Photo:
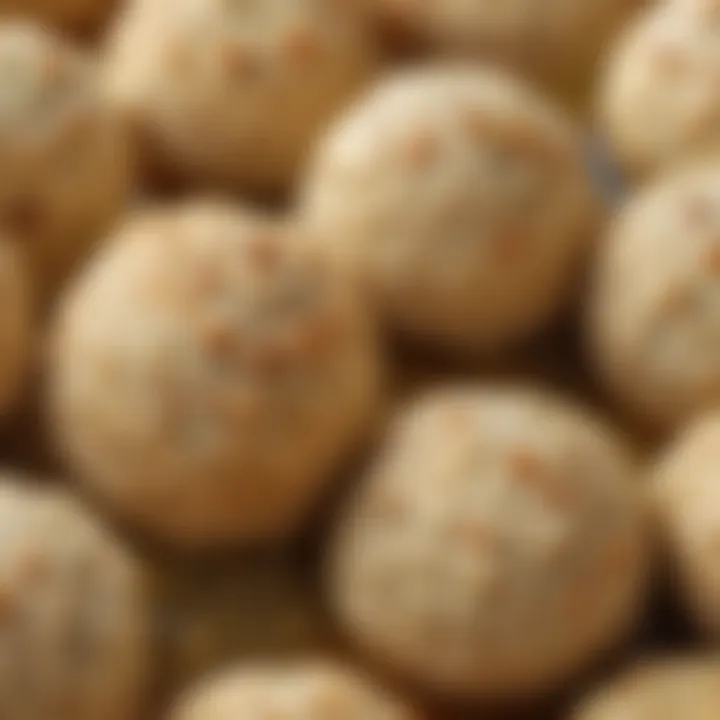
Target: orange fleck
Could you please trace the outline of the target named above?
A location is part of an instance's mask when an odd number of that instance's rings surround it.
[[[414,133],[410,136],[404,149],[405,158],[410,165],[415,168],[426,168],[433,160],[436,156],[438,148],[437,139],[428,131],[420,131]]]
[[[218,322],[213,322],[204,327],[202,333],[202,339],[204,347],[215,357],[227,357],[233,353],[237,348],[237,335],[229,324]]]
[[[523,481],[531,481],[535,482],[545,476],[546,470],[544,463],[539,456],[530,450],[526,449],[520,449],[513,452],[509,459],[514,473]]]
[[[243,78],[257,74],[261,65],[261,61],[257,53],[247,46],[238,44],[234,44],[225,46],[223,53],[223,60],[225,67],[233,77],[241,77]]]
[[[714,274],[720,274],[720,244],[714,243],[709,249],[705,257],[705,262],[709,270]]]
[[[287,32],[282,41],[284,52],[288,59],[294,62],[304,63],[316,60],[320,54],[321,45],[318,37],[310,28],[304,27],[297,27]]]
[[[274,235],[270,232],[257,234],[248,244],[248,253],[251,260],[256,267],[263,270],[269,270],[276,267],[280,259],[280,249],[275,241]]]

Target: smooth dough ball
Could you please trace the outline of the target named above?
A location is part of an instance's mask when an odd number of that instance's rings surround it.
[[[598,57],[608,39],[643,0],[516,0],[512,2],[493,0],[435,0],[428,2],[413,0],[358,0],[394,34],[417,41],[445,54],[482,57],[509,65],[529,78],[570,99],[586,94],[587,86],[591,85]]]
[[[664,720],[716,720],[720,703],[720,658],[705,656],[690,656],[644,660],[616,679],[607,686],[592,694],[573,716],[574,720]]]
[[[102,233],[106,231],[124,205],[130,189],[131,179],[131,161],[126,135],[117,116],[103,98],[102,84],[93,64],[63,39],[38,26],[22,23],[0,24],[0,225],[26,245],[42,291],[53,291]]]
[[[390,324],[401,332],[444,347],[488,351],[500,350],[537,330],[566,302],[596,218],[596,205],[584,165],[580,137],[564,115],[531,90],[505,74],[475,67],[435,67],[403,72],[380,84],[342,117],[321,144],[311,165],[300,213],[338,259],[365,282]]]
[[[193,689],[178,704],[170,720],[254,720],[271,716],[275,720],[415,720],[419,718],[407,706],[361,675],[344,667],[324,661],[299,661],[292,663],[242,666],[213,677]]]
[[[112,536],[82,508],[76,500],[62,490],[30,484],[28,479],[4,475],[0,481],[0,666],[0,717],[16,720],[129,720],[135,716],[146,688],[149,654],[149,608],[140,570]]]
[[[290,532],[299,523],[336,466],[368,430],[379,403],[380,377],[378,347],[367,313],[350,285],[294,229],[217,202],[196,202],[173,210],[149,212],[121,228],[65,298],[57,327],[50,383],[56,434],[70,464],[93,491],[119,513],[167,541],[195,545],[267,539]]]
[[[648,176],[697,156],[702,156],[720,149],[720,86],[717,81],[720,70],[720,26],[718,22],[718,4],[713,0],[678,0],[674,2],[656,2],[636,18],[619,37],[610,51],[599,93],[598,109],[600,125],[614,153],[626,170],[636,177]]]
[[[604,382],[619,401],[650,427],[663,430],[675,427],[704,409],[720,401],[720,242],[720,171],[710,165],[674,174],[643,190],[627,204],[612,227],[601,250],[590,294],[589,340],[591,358]]]
[[[110,16],[111,12],[117,8],[122,0],[0,0],[0,18],[9,17],[21,17],[30,18],[65,30],[78,31],[91,31],[97,29],[100,24]]]
[[[32,346],[35,340],[34,305],[34,293],[25,258],[20,248],[8,238],[0,237],[0,416],[8,412],[16,401],[32,361]]]
[[[675,588],[688,614],[698,627],[720,640],[720,568],[717,561],[717,552],[720,545],[720,486],[717,481],[720,470],[720,413],[714,411],[697,419],[689,425],[661,459],[656,470],[653,492],[658,523],[671,563]]]
[[[332,115],[345,105],[370,76],[375,65],[371,39],[348,3],[322,0],[139,0],[119,25],[110,46],[107,71],[111,94],[135,125],[147,155],[146,160],[162,176],[195,184],[265,191],[283,190],[292,184],[309,147]]]
[[[414,402],[402,415],[369,474],[340,521],[331,547],[330,588],[333,607],[346,631],[369,655],[398,673],[441,692],[483,700],[504,700],[553,690],[616,643],[631,628],[643,596],[646,559],[645,522],[633,460],[613,432],[584,411],[538,391],[517,387],[467,387],[438,390]]]

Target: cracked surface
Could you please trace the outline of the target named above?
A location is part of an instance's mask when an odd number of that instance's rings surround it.
[[[437,391],[410,404],[339,523],[332,547],[329,579],[334,608],[347,632],[367,652],[404,675],[448,694],[490,699],[551,691],[621,638],[632,627],[644,584],[646,547],[644,521],[633,465],[619,439],[588,413],[542,393],[519,388],[464,387]]]
[[[566,303],[598,218],[598,207],[585,171],[580,136],[561,111],[504,73],[467,67],[438,67],[402,72],[379,84],[341,117],[321,143],[311,163],[299,213],[338,261],[360,277],[388,322],[398,331],[441,347],[487,351],[502,350],[539,329]]]
[[[590,336],[591,358],[607,386],[626,407],[650,425],[663,429],[674,428],[720,399],[720,336],[717,331],[720,293],[720,173],[712,167],[702,166],[665,178],[643,190],[627,203],[602,246],[590,295]]]
[[[615,154],[626,169],[636,176],[648,176],[689,160],[716,152],[720,146],[720,86],[720,5],[714,0],[684,0],[679,2],[655,3],[630,24],[611,47],[598,98],[600,124]]]
[[[380,359],[367,313],[349,284],[293,230],[221,203],[195,202],[175,210],[151,212],[123,226],[67,296],[56,333],[52,389],[56,432],[69,460],[86,482],[119,512],[162,538],[192,545],[263,538],[284,534],[295,528],[336,467],[371,428],[380,393]]]

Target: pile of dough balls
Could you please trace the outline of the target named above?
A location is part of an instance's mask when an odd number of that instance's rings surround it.
[[[428,2],[413,0],[359,0],[380,23],[388,28],[393,36],[430,46],[443,53],[455,56],[483,58],[503,63],[555,92],[570,98],[585,94],[581,85],[589,85],[588,80],[609,37],[641,4],[643,0],[515,0],[511,2],[499,0],[435,0]]]
[[[524,720],[718,720],[720,712],[720,486],[720,0],[0,0],[0,720],[462,720],[509,715]]]
[[[140,707],[142,694],[148,681],[149,611],[139,569],[114,538],[66,492],[34,485],[29,478],[3,473],[0,485],[0,716],[11,720],[129,720]]]
[[[57,289],[74,266],[105,233],[125,204],[130,190],[132,161],[123,124],[106,100],[100,75],[94,61],[53,31],[25,22],[0,23],[0,227],[24,245],[35,272],[39,293],[46,295]]]
[[[644,661],[633,667],[600,691],[592,694],[573,716],[573,720],[682,720],[716,720],[720,704],[720,657],[702,655],[698,657],[673,657]]]
[[[594,416],[539,391],[496,387],[470,387],[439,390],[414,402],[400,416],[378,458],[341,519],[331,546],[329,584],[334,607],[344,629],[372,656],[405,676],[448,693],[484,699],[542,694],[557,687],[627,634],[639,609],[647,563],[646,526],[634,464],[622,442]]]
[[[505,73],[481,67],[445,66],[401,73],[375,87],[336,122],[318,148],[309,168],[299,213],[328,251],[367,287],[386,322],[401,333],[452,350],[492,352],[505,349],[539,330],[568,302],[597,223],[597,204],[586,168],[579,133],[562,112],[533,89]]]
[[[274,720],[419,720],[418,716],[406,705],[358,674],[343,667],[318,661],[310,661],[284,665],[253,665],[234,669],[212,678],[189,692],[187,697],[182,699],[172,716],[172,720],[212,720],[270,718]]]
[[[720,88],[717,79],[720,74],[720,50],[718,22],[718,4],[713,0],[674,0],[654,3],[634,20],[615,43],[609,55],[599,95],[600,124],[619,161],[634,176],[649,176],[690,159],[716,153],[720,147]]]
[[[627,409],[649,425],[671,430],[708,407],[720,403],[720,306],[717,301],[720,290],[720,167],[708,164],[666,176],[639,192],[625,205],[601,246],[590,293],[589,336],[592,360],[608,387]]]
[[[107,77],[114,100],[130,119],[141,139],[145,159],[164,178],[237,190],[278,191],[290,186],[310,147],[327,122],[368,80],[375,65],[373,43],[350,3],[331,0],[138,0],[117,27],[107,58]]]
[[[71,465],[88,487],[121,514],[167,541],[196,545],[282,536],[296,527],[340,460],[368,433],[380,404],[382,367],[374,329],[359,295],[298,230],[224,202],[198,202],[176,209],[149,209],[120,227],[65,296],[55,333],[50,383],[55,431]]]
[[[720,413],[714,411],[693,422],[664,454],[656,470],[652,489],[658,523],[662,529],[673,572],[674,587],[687,611],[697,626],[711,637],[720,638],[720,568],[717,561],[718,548],[720,544],[720,485],[717,480],[720,473]]]

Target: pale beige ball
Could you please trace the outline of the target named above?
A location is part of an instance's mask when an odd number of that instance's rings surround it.
[[[717,80],[720,70],[720,45],[717,33],[718,4],[712,0],[679,0],[651,4],[647,10],[632,21],[611,45],[599,90],[598,109],[599,124],[614,154],[627,171],[638,180],[694,159],[716,153],[720,147],[720,91]]]
[[[720,173],[711,163],[666,176],[629,199],[602,243],[589,292],[589,357],[601,380],[620,405],[646,425],[660,431],[672,430],[720,400],[720,344],[717,330],[720,310],[717,300],[720,287],[720,245],[718,235],[720,212]]]
[[[172,720],[254,720],[267,717],[284,720],[420,720],[418,716],[404,703],[357,672],[331,662],[310,660],[270,664],[253,664],[235,668],[210,678],[188,692],[186,697],[181,700],[171,716]]]
[[[504,350],[544,328],[569,303],[600,213],[585,167],[581,135],[568,118],[548,100],[510,75],[480,66],[441,65],[399,72],[372,89],[339,118],[318,146],[310,165],[298,212],[339,263],[360,280],[388,325],[401,334],[442,349],[490,353]]]
[[[121,20],[109,46],[106,75],[112,97],[131,120],[143,144],[145,161],[163,178],[196,185],[262,191],[284,190],[293,184],[310,145],[322,132],[327,122],[353,97],[375,69],[373,41],[348,3],[331,0],[250,0],[242,3],[225,0],[138,0]]]
[[[467,386],[435,391],[407,406],[339,520],[330,550],[329,588],[332,605],[344,631],[370,658],[425,687],[453,696],[483,700],[513,700],[552,692],[629,634],[641,608],[648,549],[644,507],[634,463],[617,434],[587,411],[540,391],[511,386]]]
[[[720,494],[717,479],[720,468],[720,414],[715,410],[693,421],[663,454],[655,470],[652,489],[658,526],[672,570],[673,588],[687,617],[711,639],[720,639],[720,570],[717,563],[717,549],[720,543]]]
[[[148,212],[121,227],[65,297],[55,329],[49,384],[54,431],[69,463],[86,486],[122,516],[167,542],[196,546],[274,539],[294,531],[314,504],[336,468],[372,428],[381,390],[381,362],[371,320],[355,290],[292,228],[218,201],[196,201],[176,208]]]
[[[572,716],[573,720],[674,720],[715,720],[720,706],[720,657],[699,654],[694,655],[644,659],[603,687],[591,693]]]
[[[0,24],[0,226],[25,245],[36,278],[39,292],[44,295],[54,292],[112,224],[125,205],[132,184],[132,156],[123,124],[105,100],[103,86],[94,61],[51,30],[23,22]]]
[[[32,479],[5,473],[0,480],[0,594],[3,620],[0,629],[0,716],[17,720],[132,720],[142,705],[150,674],[150,610],[139,567],[117,540],[65,490],[34,484]]]

